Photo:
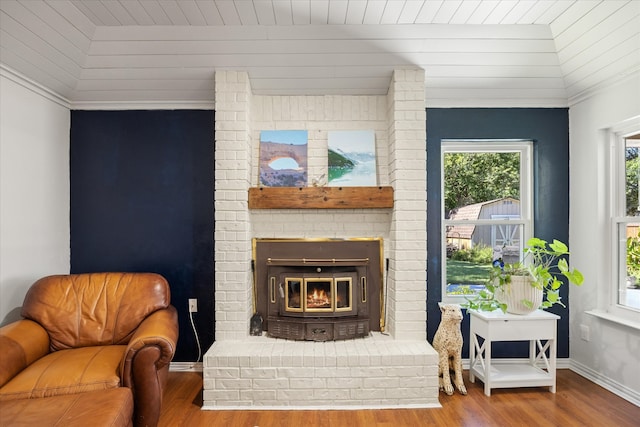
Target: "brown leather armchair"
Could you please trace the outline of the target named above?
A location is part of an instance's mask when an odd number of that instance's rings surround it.
[[[170,290],[167,281],[161,275],[150,273],[117,273],[109,272],[51,276],[40,279],[32,285],[25,298],[21,314],[26,318],[0,328],[0,401],[18,399],[31,399],[123,387],[131,388],[134,398],[134,425],[139,426],[154,426],[158,423],[163,393],[170,362],[174,356],[178,334],[178,322],[176,309],[170,305]]]

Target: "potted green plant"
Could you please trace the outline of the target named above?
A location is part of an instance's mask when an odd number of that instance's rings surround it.
[[[569,253],[567,245],[555,239],[550,243],[542,239],[534,237],[529,239],[524,249],[524,256],[521,262],[510,264],[505,264],[500,260],[494,261],[485,290],[478,292],[473,298],[467,298],[467,302],[463,306],[467,308],[483,311],[493,311],[497,309],[514,314],[527,314],[539,308],[545,309],[557,304],[565,307],[561,300],[559,290],[563,284],[562,275],[569,282],[578,286],[582,285],[584,278],[580,271],[570,267],[566,257]]]

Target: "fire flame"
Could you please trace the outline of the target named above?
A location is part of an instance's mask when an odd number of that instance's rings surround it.
[[[329,296],[325,290],[315,288],[311,294],[307,294],[307,307],[312,308],[318,308],[322,307],[331,306],[331,301]]]

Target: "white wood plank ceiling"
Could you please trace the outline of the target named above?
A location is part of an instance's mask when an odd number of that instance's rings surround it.
[[[0,72],[25,76],[77,107],[123,103],[153,103],[214,104],[213,77],[216,70],[247,70],[254,93],[289,95],[343,94],[385,94],[394,68],[419,67],[426,71],[427,106],[565,106],[599,88],[640,70],[640,0],[155,0],[0,0]]]

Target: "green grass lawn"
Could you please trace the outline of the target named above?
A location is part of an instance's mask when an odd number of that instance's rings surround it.
[[[447,260],[447,283],[456,284],[484,284],[488,279],[491,266],[489,263],[481,264],[463,261]]]

